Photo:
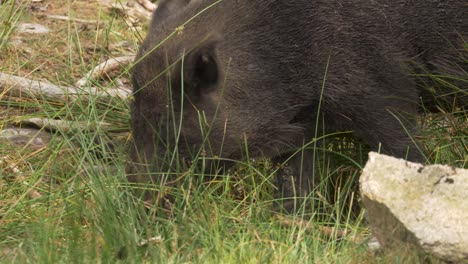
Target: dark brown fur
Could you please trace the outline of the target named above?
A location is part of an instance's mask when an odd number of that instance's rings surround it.
[[[163,0],[154,15],[148,35],[141,46],[133,73],[135,101],[132,106],[132,120],[135,150],[132,154],[133,162],[144,166],[129,166],[129,181],[147,181],[146,171],[153,172],[170,167],[170,154],[176,148],[181,157],[190,158],[191,150],[203,148],[211,155],[236,159],[241,158],[246,141],[251,156],[268,156],[279,162],[286,160],[292,152],[315,137],[330,132],[350,130],[373,148],[398,157],[406,157],[410,160],[423,161],[423,157],[408,135],[414,131],[415,122],[411,119],[418,113],[421,93],[416,79],[409,74],[424,68],[439,74],[451,74],[466,71],[466,52],[461,43],[468,27],[466,2],[457,0],[439,1],[290,0],[226,0],[216,3],[212,0]],[[314,169],[310,162],[311,150],[291,159],[288,174],[295,176],[299,194],[307,194]],[[200,128],[199,113],[204,113],[209,136],[205,138]],[[280,186],[287,197],[292,195],[291,186]],[[179,118],[182,117],[180,137],[177,142]],[[178,32],[165,40],[178,27]],[[317,122],[320,135],[315,134]],[[463,94],[466,106],[466,89]]]

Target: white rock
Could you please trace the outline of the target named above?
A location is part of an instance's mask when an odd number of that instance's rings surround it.
[[[370,227],[382,246],[390,247],[396,244],[409,242],[417,245],[427,252],[446,261],[461,262],[468,262],[468,170],[461,169],[440,165],[423,165],[375,153],[370,153],[368,162],[360,179],[360,188]]]
[[[22,23],[17,26],[17,31],[20,33],[40,34],[45,34],[50,32],[50,30],[46,27],[42,25],[38,24],[28,23]]]

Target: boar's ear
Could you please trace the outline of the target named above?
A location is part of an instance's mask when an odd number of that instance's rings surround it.
[[[186,6],[189,4],[190,0],[161,0],[153,15],[152,19],[151,24],[152,27],[157,25],[159,24],[167,18],[173,15],[181,10]]]
[[[192,97],[192,99],[196,99],[202,95],[208,93],[216,88],[219,80],[219,71],[216,54],[215,43],[206,44],[202,47],[194,49],[185,56],[182,70],[184,79],[184,89],[187,95]]]

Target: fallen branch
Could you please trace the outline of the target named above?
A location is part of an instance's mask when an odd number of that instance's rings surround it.
[[[58,86],[47,81],[33,80],[17,76],[0,73],[0,99],[4,94],[17,97],[22,97],[60,101],[70,101],[79,98],[85,100],[89,100],[90,97],[97,97],[107,99],[117,97],[123,99],[129,98],[130,91],[126,89],[106,89],[91,87],[80,88],[67,86]]]
[[[82,19],[76,18],[72,18],[68,16],[54,15],[47,15],[47,18],[53,19],[60,20],[68,21],[77,23],[84,24],[98,25],[101,27],[107,24],[107,23],[103,21],[91,20]]]
[[[134,56],[124,56],[120,57],[112,58],[98,65],[79,80],[75,83],[76,87],[82,87],[86,85],[90,79],[96,79],[100,78],[105,75],[114,70],[123,67],[132,63],[134,59]]]

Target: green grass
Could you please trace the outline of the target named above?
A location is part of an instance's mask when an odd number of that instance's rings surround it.
[[[311,197],[314,211],[278,219],[272,208],[274,188],[272,178],[275,169],[268,160],[246,161],[235,169],[204,182],[205,175],[189,168],[176,172],[182,178],[177,187],[165,189],[175,197],[170,214],[158,207],[147,208],[131,194],[138,186],[126,182],[124,169],[127,158],[126,149],[129,136],[129,115],[128,102],[118,99],[108,102],[93,97],[88,101],[80,99],[68,102],[51,102],[43,99],[9,98],[0,93],[0,129],[28,117],[40,117],[89,123],[105,122],[111,124],[111,128],[96,126],[78,127],[70,131],[59,129],[51,132],[53,138],[47,147],[35,150],[0,141],[0,263],[93,263],[97,262],[154,263],[414,263],[434,260],[405,247],[389,252],[373,252],[368,250],[366,240],[369,235],[356,191],[356,180],[365,161],[365,152],[353,142],[340,139],[332,145],[342,154],[355,160],[341,167],[331,167],[325,160],[321,165],[323,180],[317,190],[319,197]],[[25,44],[22,48],[12,47],[8,41],[18,36],[12,31],[15,21],[36,19],[23,5],[13,5],[13,1],[3,1],[0,10],[0,72],[47,79],[58,84],[72,84],[106,56],[116,56],[118,52],[94,50],[87,54],[83,48],[89,44],[99,46],[117,42],[123,39],[130,40],[135,48],[140,40],[139,34],[131,34],[119,16],[99,13],[99,18],[109,22],[110,27],[102,31],[84,30],[73,24],[62,23],[56,35],[22,39]],[[424,119],[424,147],[434,150],[432,161],[467,167],[466,113],[430,115]],[[343,237],[322,231],[325,227],[349,232]],[[96,84],[104,89],[113,83],[96,80]],[[159,186],[147,185],[143,187],[158,190]],[[25,49],[34,44],[32,53]],[[142,245],[143,240],[155,240]],[[70,10],[69,1],[65,10]]]

